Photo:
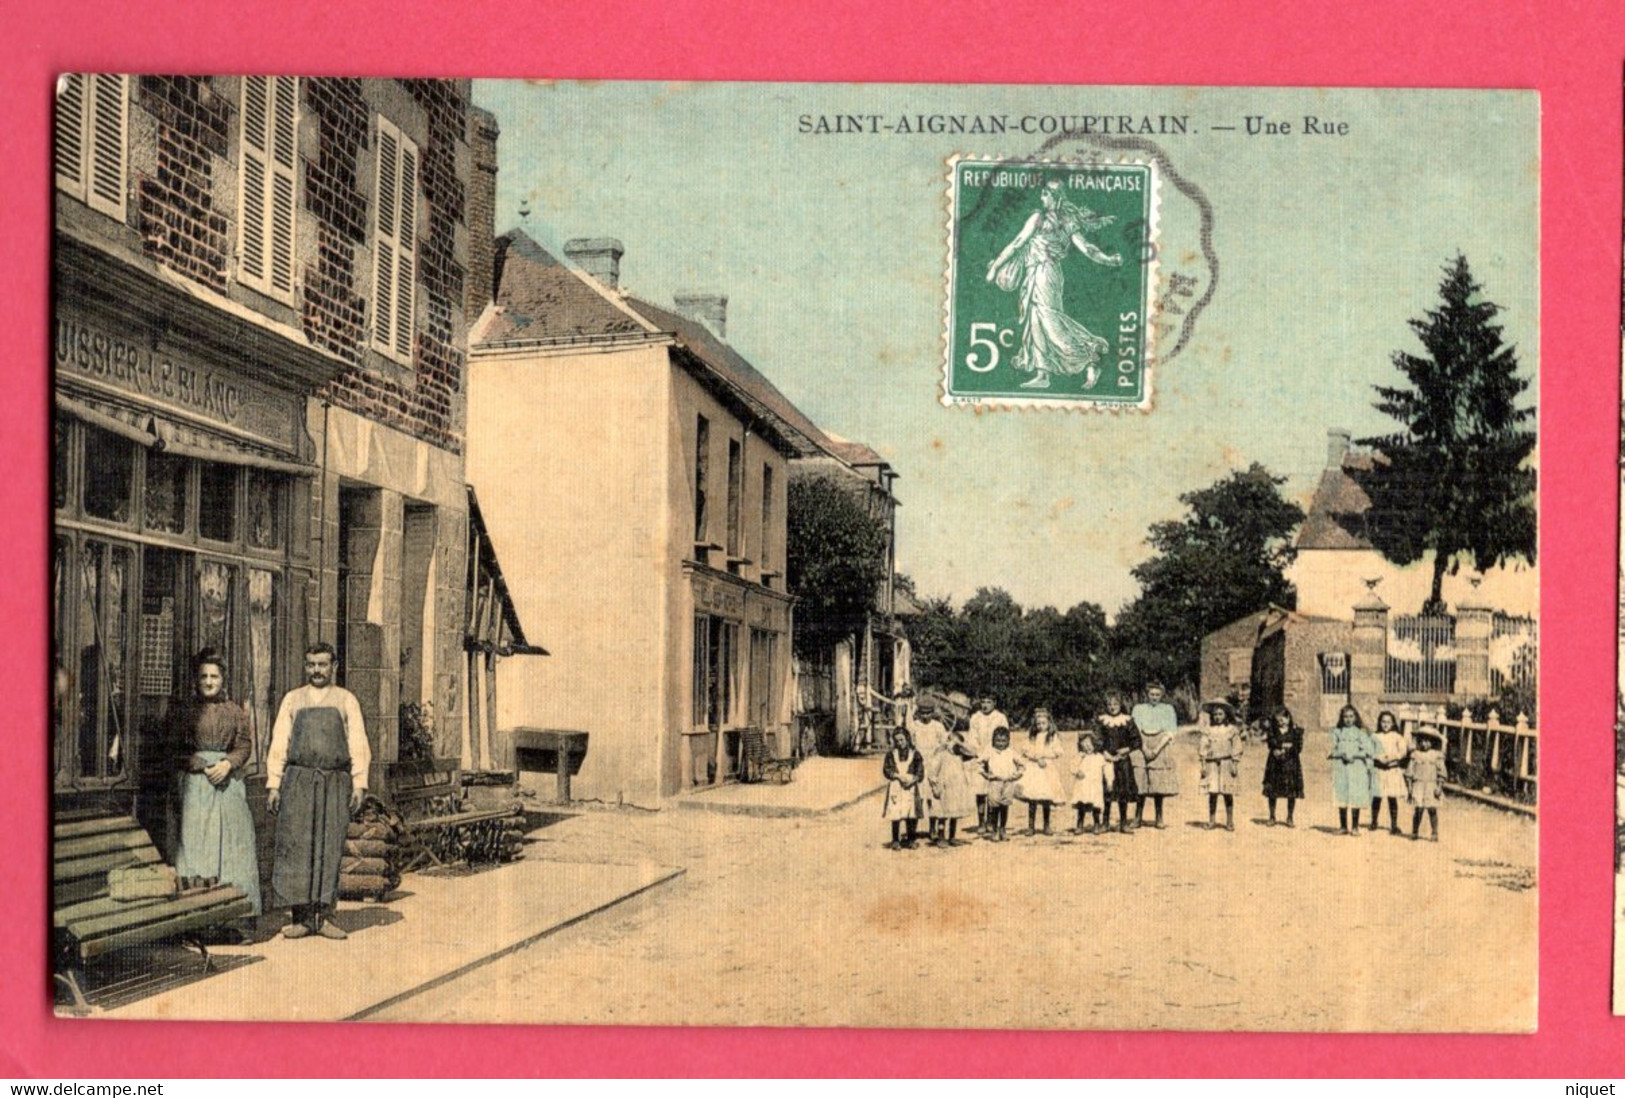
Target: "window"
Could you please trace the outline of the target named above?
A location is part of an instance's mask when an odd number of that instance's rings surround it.
[[[255,733],[255,758],[261,759],[266,749],[277,703],[278,661],[276,624],[280,607],[278,576],[269,570],[252,568],[247,571],[248,617],[248,704]]]
[[[764,732],[775,727],[778,704],[776,696],[777,681],[774,670],[777,635],[771,632],[752,628],[750,632],[750,691],[751,725]]]
[[[298,116],[297,77],[248,76],[243,79],[241,108],[242,128],[239,168],[241,239],[239,253],[239,278],[245,285],[290,304],[293,299],[296,157],[296,140]]]
[[[697,545],[707,544],[707,491],[709,471],[709,420],[702,415],[697,418],[696,439],[694,512],[694,539]]]
[[[1228,660],[1228,681],[1232,686],[1249,683],[1251,678],[1253,652],[1252,648],[1232,648],[1227,652]]]
[[[774,470],[770,465],[764,464],[762,471],[761,527],[758,554],[761,570],[764,577],[772,574],[770,546],[772,547],[774,479]]]
[[[403,364],[409,364],[414,350],[415,296],[417,149],[392,122],[379,116],[377,149],[378,165],[374,207],[374,291],[373,346]]]
[[[713,651],[716,700],[715,705],[715,718],[717,723],[725,728],[738,724],[738,656],[740,626],[736,623],[714,618],[716,629]]]
[[[88,428],[85,433],[85,468],[92,472],[84,478],[84,509],[87,516],[123,524],[131,521],[135,455],[135,447],[129,440],[96,428]]]
[[[726,551],[729,558],[736,560],[742,556],[740,541],[741,527],[741,510],[743,487],[742,447],[738,440],[730,439],[728,451],[728,478]]]
[[[702,614],[694,616],[693,683],[691,703],[692,725],[697,728],[709,726],[712,722],[711,703],[711,674],[710,617]]]
[[[199,560],[197,582],[199,615],[198,628],[198,643],[200,648],[213,648],[225,657],[229,667],[236,667],[233,641],[236,635],[236,585],[237,567],[211,560]]]
[[[59,415],[53,418],[52,456],[53,460],[52,483],[53,505],[56,510],[67,509],[71,497],[71,454],[72,432],[71,425]]]
[[[130,548],[97,541],[85,541],[81,559],[78,617],[74,633],[80,646],[76,668],[70,669],[77,686],[78,708],[76,757],[80,777],[101,780],[122,775],[128,744],[127,729],[128,715],[125,661],[129,638],[129,591],[133,558]]]
[[[278,474],[250,467],[247,471],[247,487],[246,494],[247,516],[246,541],[250,548],[272,550],[281,548],[283,541],[283,501],[285,478]]]
[[[180,534],[186,531],[188,486],[191,462],[186,458],[159,451],[148,452],[146,463],[144,526],[148,531]]]
[[[126,211],[127,138],[128,112],[127,78],[121,75],[67,74],[59,78],[56,105],[54,162],[57,187],[86,203],[93,209],[122,221]]]
[[[230,542],[236,539],[236,523],[238,470],[235,466],[216,463],[203,463],[200,472],[199,508],[199,530],[202,537],[215,541]]]
[[[695,616],[694,672],[693,687],[693,723],[696,728],[722,728],[736,725],[738,716],[736,709],[739,699],[737,658],[740,625],[711,615],[700,614]]]

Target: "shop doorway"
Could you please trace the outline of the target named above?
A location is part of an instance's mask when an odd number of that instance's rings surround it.
[[[694,732],[689,738],[691,782],[696,785],[706,785],[728,780],[736,774],[741,730],[737,726],[739,624],[711,615],[696,615],[694,657]]]
[[[178,837],[178,807],[176,803],[176,762],[182,749],[181,730],[176,727],[180,707],[193,690],[189,677],[190,658],[202,646],[194,643],[193,616],[194,586],[189,582],[195,555],[178,550],[145,545],[142,549],[138,657],[135,672],[135,722],[142,750],[139,755],[140,787],[137,817],[167,857],[173,857]]]

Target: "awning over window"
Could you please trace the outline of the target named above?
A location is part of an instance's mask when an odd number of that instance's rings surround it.
[[[59,391],[55,395],[55,405],[59,411],[146,447],[200,460],[247,466],[295,476],[313,476],[317,471],[315,465],[291,461],[264,448],[187,425],[155,413],[67,396]]]
[[[469,549],[466,650],[486,652],[501,656],[516,655],[549,655],[545,648],[528,642],[504,578],[473,487],[469,485],[467,492],[469,507]]]

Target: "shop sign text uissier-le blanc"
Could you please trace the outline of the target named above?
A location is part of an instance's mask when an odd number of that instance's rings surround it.
[[[54,352],[59,381],[78,379],[134,396],[235,429],[287,448],[293,442],[296,409],[290,399],[252,382],[233,371],[181,361],[136,340],[111,333],[73,317],[57,317]]]

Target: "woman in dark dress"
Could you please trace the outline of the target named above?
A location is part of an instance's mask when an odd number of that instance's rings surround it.
[[[226,669],[223,659],[210,648],[195,656],[195,696],[179,709],[181,833],[175,868],[184,886],[194,887],[224,884],[237,886],[249,900],[255,917],[262,909],[254,827],[242,774],[252,755],[253,741],[250,719],[245,707],[229,698],[225,690]]]
[[[1284,706],[1268,721],[1265,732],[1267,754],[1262,785],[1262,790],[1268,804],[1270,826],[1275,826],[1277,800],[1286,800],[1286,826],[1293,827],[1295,802],[1304,796],[1304,787],[1301,756],[1304,744],[1304,732]]]
[[[1124,711],[1121,693],[1114,690],[1105,694],[1106,712],[1096,717],[1096,726],[1101,750],[1111,767],[1112,783],[1105,806],[1102,829],[1109,830],[1112,803],[1117,803],[1119,811],[1119,832],[1130,832],[1129,806],[1139,804],[1139,792],[1130,755],[1141,748],[1141,738],[1131,715]]]

